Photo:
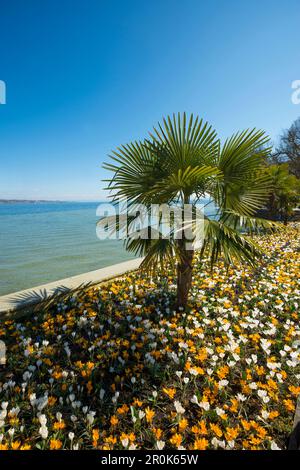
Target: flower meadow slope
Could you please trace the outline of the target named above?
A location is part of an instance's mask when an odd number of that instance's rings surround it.
[[[7,345],[7,365],[1,370],[0,387],[0,449],[7,449],[219,449],[284,449],[292,424],[297,397],[300,393],[299,318],[300,290],[300,226],[292,225],[275,234],[261,237],[257,240],[266,253],[261,267],[256,270],[239,266],[231,267],[228,272],[220,262],[212,272],[196,267],[191,301],[187,316],[172,310],[175,288],[172,273],[154,281],[136,273],[123,277],[107,285],[81,292],[53,306],[48,310],[23,319],[6,321],[0,325],[0,337]]]

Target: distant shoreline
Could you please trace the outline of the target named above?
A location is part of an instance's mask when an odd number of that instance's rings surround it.
[[[31,200],[23,199],[25,200],[17,199],[0,199],[0,204],[66,204],[71,203],[69,204],[80,203],[95,203],[97,204],[104,203],[107,201],[82,200],[84,201],[78,200],[73,200],[75,201],[69,200],[66,201],[62,200]]]

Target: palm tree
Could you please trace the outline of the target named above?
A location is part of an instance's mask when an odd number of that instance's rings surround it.
[[[200,212],[204,218],[203,225],[203,241],[199,257],[208,256],[212,266],[222,254],[225,263],[231,264],[236,260],[249,263],[253,265],[261,254],[253,240],[243,234],[243,229],[255,231],[260,227],[267,227],[269,223],[253,216],[268,198],[270,183],[263,163],[270,149],[265,147],[268,140],[264,132],[254,129],[236,133],[221,146],[215,130],[201,119],[192,115],[188,119],[185,113],[165,118],[144,141],[134,142],[121,146],[111,154],[112,162],[104,164],[104,168],[113,172],[107,188],[114,203],[126,200],[131,213],[127,218],[120,212],[116,221],[106,216],[99,222],[109,230],[120,231],[126,229],[128,234],[125,243],[126,249],[144,258],[140,268],[150,271],[164,266],[167,261],[176,266],[177,272],[177,308],[184,309],[187,305],[192,280],[193,264],[195,260],[195,242],[200,230],[197,216]],[[155,228],[146,215],[143,220],[143,229],[136,227],[141,220],[141,215],[137,209],[141,203],[148,209],[154,204],[178,209],[182,215],[186,206],[191,207],[190,216],[183,215],[183,221],[181,227],[176,226],[173,215],[167,237],[163,230],[164,214],[159,212],[159,223]],[[217,215],[211,217],[198,207],[203,198],[208,199],[217,207]],[[188,227],[193,237],[185,236]]]

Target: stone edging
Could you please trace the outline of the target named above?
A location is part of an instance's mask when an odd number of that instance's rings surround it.
[[[143,258],[138,258],[103,268],[49,283],[6,295],[0,297],[0,318],[5,317],[8,313],[17,311],[32,306],[49,299],[56,295],[68,294],[68,292],[95,285],[113,278],[121,276],[128,272],[136,270],[140,265]]]

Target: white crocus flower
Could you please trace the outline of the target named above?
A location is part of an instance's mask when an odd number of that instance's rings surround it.
[[[194,396],[190,399],[191,403],[196,404],[199,406],[199,402],[197,397],[196,395],[192,395]]]
[[[238,393],[237,396],[236,396],[239,401],[243,402],[247,400],[246,396],[242,395],[244,394]]]
[[[38,418],[41,425],[41,426],[45,426],[47,422],[47,418],[45,414],[41,414]]]
[[[156,443],[156,446],[158,450],[162,450],[165,446],[165,442],[160,440],[159,439]]]
[[[224,415],[225,413],[226,412],[222,409],[217,407],[216,410],[217,415],[220,416]]]
[[[210,405],[209,402],[205,401],[201,401],[199,404],[199,406],[205,410],[206,411],[208,411],[210,409]]]
[[[260,389],[259,389],[257,393],[258,393],[258,396],[262,399],[264,403],[268,403],[270,399],[269,398],[267,394],[267,391]]]
[[[121,442],[124,448],[126,448],[127,447],[129,443],[129,439],[127,438],[125,438],[121,440]]]
[[[278,446],[273,440],[271,443],[271,450],[281,450],[280,446],[279,448]]]
[[[136,450],[136,446],[137,448],[136,444],[132,443],[129,447],[128,449],[132,451],[132,450]]]
[[[174,404],[174,406],[176,410],[177,414],[183,414],[185,413],[185,409],[184,409],[179,401],[175,401]]]
[[[257,384],[255,382],[251,382],[249,385],[250,389],[255,390],[258,388]]]
[[[263,419],[265,420],[268,419],[269,415],[269,414],[270,413],[265,410],[263,410],[261,414]]]
[[[224,380],[220,380],[218,384],[220,389],[221,388],[222,388],[228,385],[229,381],[228,383],[228,380],[222,379]]]
[[[39,433],[43,439],[47,439],[48,435],[48,430],[46,426],[41,426],[39,429]]]
[[[87,415],[86,417],[89,424],[92,425],[94,421],[95,412],[90,411]]]

